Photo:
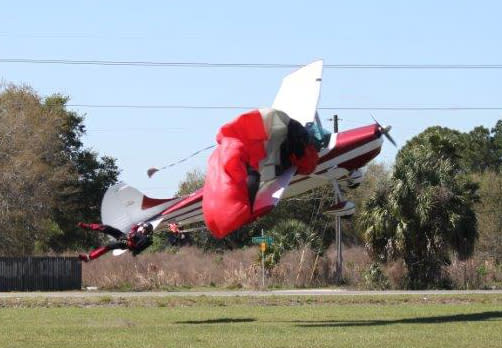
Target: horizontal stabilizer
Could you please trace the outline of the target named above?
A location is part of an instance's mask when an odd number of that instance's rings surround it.
[[[108,188],[103,198],[101,209],[101,213],[102,223],[117,228],[126,234],[132,225],[142,222],[150,220],[170,206],[177,202],[180,199],[153,199],[146,196],[136,189],[122,182]],[[154,228],[163,220],[161,219]]]

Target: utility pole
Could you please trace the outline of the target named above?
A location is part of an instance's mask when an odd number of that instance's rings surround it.
[[[336,261],[335,270],[335,283],[340,284],[343,282],[343,268],[342,245],[342,238],[341,221],[341,217],[336,215],[335,220],[336,242],[337,257]]]
[[[341,216],[335,216],[335,221],[336,243],[337,257],[335,267],[335,283],[341,284],[343,280],[343,268],[342,245],[342,239],[341,220]],[[334,128],[334,133],[338,133],[339,128],[338,127],[339,118],[336,114],[333,116]],[[338,190],[336,190],[335,195],[335,204],[339,203],[340,199]]]

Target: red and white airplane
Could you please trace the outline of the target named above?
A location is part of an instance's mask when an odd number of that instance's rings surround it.
[[[264,215],[277,205],[280,199],[292,197],[330,183],[337,197],[338,203],[325,212],[337,216],[352,215],[355,210],[354,203],[344,200],[339,185],[345,185],[351,188],[359,186],[363,178],[361,169],[380,153],[384,136],[395,145],[389,134],[390,127],[382,127],[378,122],[362,127],[336,133],[331,133],[323,129],[317,110],[322,75],[323,61],[316,61],[286,76],[271,108],[282,111],[305,126],[320,145],[318,165],[311,175],[297,175],[294,167],[288,169],[281,176],[276,176],[271,169],[278,154],[270,154],[260,164],[261,181],[253,209],[260,216]],[[135,223],[148,221],[156,228],[160,226],[175,226],[183,229],[194,223],[205,222],[202,208],[203,188],[187,196],[168,199],[156,199],[148,197],[136,189],[124,183],[118,183],[107,190],[103,199],[101,210],[103,223],[117,228],[126,233]],[[269,142],[274,142],[274,136],[284,131],[272,127]]]

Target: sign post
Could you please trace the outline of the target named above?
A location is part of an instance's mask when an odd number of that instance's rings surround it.
[[[264,255],[266,248],[266,243],[262,242],[263,243],[260,243],[261,254],[262,270],[262,290],[266,289],[265,288],[265,270]],[[262,233],[263,235],[263,231],[262,229]]]
[[[265,287],[265,263],[264,256],[267,246],[268,245],[269,245],[273,242],[273,238],[270,236],[264,236],[264,232],[262,228],[262,232],[260,237],[253,237],[252,239],[252,243],[261,245],[260,246],[261,253],[262,275],[262,289],[266,288]]]

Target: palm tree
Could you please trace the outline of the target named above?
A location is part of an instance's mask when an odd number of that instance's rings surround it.
[[[460,171],[454,145],[441,129],[436,127],[435,131],[427,131],[416,137],[399,152],[391,179],[380,186],[364,205],[359,221],[364,230],[365,239],[372,255],[384,263],[390,258],[403,257],[408,271],[408,287],[413,288],[440,287],[445,278],[441,269],[450,262],[450,251],[454,251],[463,260],[472,254],[477,235],[476,220],[473,205],[477,198],[476,194],[477,186]]]
[[[318,233],[316,233],[306,224],[300,220],[292,219],[286,219],[279,222],[272,228],[268,234],[273,237],[273,244],[268,248],[267,257],[267,263],[269,267],[271,267],[279,262],[282,254],[286,251],[303,248],[309,248],[317,250],[321,245],[321,239]]]

